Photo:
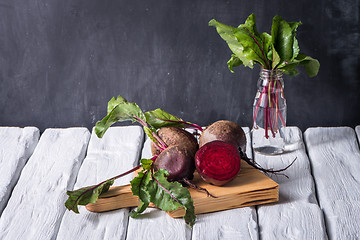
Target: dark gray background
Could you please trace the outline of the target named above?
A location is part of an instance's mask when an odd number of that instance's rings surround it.
[[[0,0],[0,126],[36,126],[43,130],[50,127],[86,126],[91,129],[97,121],[105,116],[107,103],[110,98],[120,94],[131,102],[136,102],[145,112],[159,107],[186,120],[205,125],[219,119],[229,119],[243,126],[251,126],[252,105],[256,90],[259,67],[252,69],[238,67],[233,75],[228,71],[226,63],[232,53],[213,27],[208,27],[208,21],[213,18],[226,24],[236,26],[244,22],[248,15],[256,13],[258,32],[270,31],[273,16],[278,14],[288,21],[302,21],[297,34],[301,51],[319,60],[321,64],[319,75],[309,79],[304,72],[293,78],[285,77],[285,90],[288,106],[288,125],[298,126],[303,130],[311,126],[354,126],[360,124],[360,68],[359,64],[360,48],[360,0],[327,1],[303,0],[274,1],[262,0],[219,1],[139,0],[126,1],[122,0]]]

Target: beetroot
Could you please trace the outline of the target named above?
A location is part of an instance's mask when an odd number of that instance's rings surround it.
[[[201,147],[209,142],[217,140],[223,141],[234,145],[238,147],[244,152],[245,152],[246,148],[246,137],[244,132],[240,126],[235,123],[231,121],[225,120],[221,120],[212,124],[205,129],[201,134],[199,140],[199,147]]]
[[[190,151],[195,155],[195,151],[196,152],[198,148],[198,144],[196,139],[192,134],[181,128],[175,127],[162,127],[157,133],[158,135],[161,139],[168,147],[176,145],[183,145]],[[155,144],[152,141],[151,145],[151,149],[153,156],[160,154],[160,150],[156,148]]]
[[[195,156],[195,162],[196,168],[203,180],[214,185],[220,186],[225,184],[229,182],[236,177],[239,172],[240,168],[241,162],[240,154],[237,148],[232,144],[221,141],[216,140],[208,143],[202,146],[197,152]]]
[[[168,181],[181,181],[184,179],[193,179],[193,174],[195,170],[194,155],[192,151],[188,149],[186,145],[176,145],[168,147],[164,150],[158,155],[154,164],[154,168],[157,172],[158,169],[163,169],[167,170],[169,174],[167,177]]]

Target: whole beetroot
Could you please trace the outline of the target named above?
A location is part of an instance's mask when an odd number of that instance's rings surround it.
[[[175,127],[164,127],[160,129],[159,129],[157,133],[158,135],[161,139],[168,147],[178,145],[183,145],[190,151],[195,155],[195,151],[196,152],[198,148],[198,144],[196,139],[192,134],[181,128]],[[160,154],[160,150],[156,148],[155,144],[151,142],[151,151],[153,155],[154,156]]]
[[[218,140],[226,142],[238,147],[244,152],[245,152],[246,148],[246,136],[242,128],[237,124],[231,121],[225,120],[220,120],[215,122],[206,128],[201,134],[199,140],[199,148],[200,148],[204,145],[212,141]]]
[[[189,180],[193,179],[193,174],[195,170],[194,156],[192,151],[191,151],[184,145],[176,145],[168,147],[164,150],[158,155],[154,164],[154,169],[156,170],[160,169],[164,169],[168,171],[169,175],[166,177],[170,181],[182,181],[184,178]]]

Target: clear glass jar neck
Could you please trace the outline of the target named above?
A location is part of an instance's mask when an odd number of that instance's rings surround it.
[[[260,75],[260,77],[258,83],[258,88],[263,88],[261,87],[269,86],[269,83],[273,83],[275,81],[279,81],[277,82],[281,84],[282,88],[284,88],[283,74],[280,70],[274,69],[276,70],[270,70],[262,68],[259,75]]]

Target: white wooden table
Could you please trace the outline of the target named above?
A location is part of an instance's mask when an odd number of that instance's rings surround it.
[[[354,129],[348,127],[326,128],[309,128],[303,133],[296,127],[289,127],[288,138],[292,141],[300,140],[303,144],[296,151],[276,156],[253,155],[251,150],[249,128],[244,128],[248,138],[247,154],[265,168],[280,168],[288,164],[296,157],[298,161],[285,172],[289,178],[278,176],[271,176],[280,186],[280,201],[273,204],[249,207],[198,215],[193,229],[188,228],[182,219],[174,219],[158,209],[147,209],[143,217],[137,219],[129,218],[128,214],[131,209],[122,209],[104,213],[90,213],[81,205],[79,215],[65,209],[64,203],[67,198],[66,191],[94,184],[128,170],[137,164],[140,158],[150,156],[149,143],[140,127],[135,126],[112,127],[101,140],[85,128],[47,129],[41,134],[36,127],[17,128],[13,127],[0,127],[0,239],[16,240],[21,239],[88,239],[172,239],[360,239],[360,125]],[[129,183],[131,175],[116,181],[114,185],[124,185]]]

